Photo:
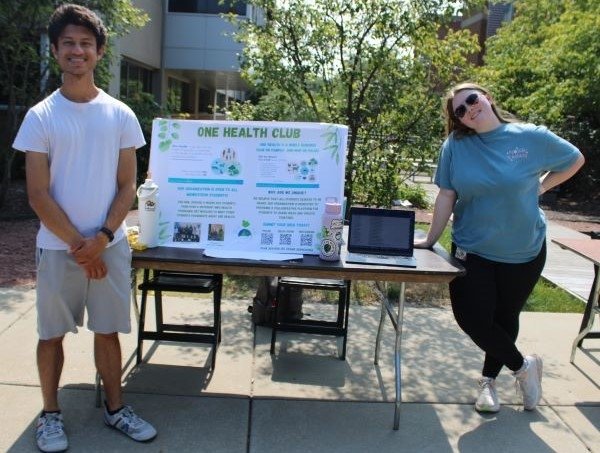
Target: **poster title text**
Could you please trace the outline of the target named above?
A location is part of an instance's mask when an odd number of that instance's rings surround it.
[[[216,127],[204,126],[197,129],[197,134],[199,137],[212,138],[226,137],[227,138],[265,138],[269,137],[281,139],[281,138],[298,139],[301,135],[301,129],[297,128],[290,128],[282,127],[269,129],[265,127]]]

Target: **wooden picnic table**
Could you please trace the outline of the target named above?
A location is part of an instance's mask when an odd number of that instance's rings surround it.
[[[561,247],[567,249],[592,262],[594,266],[594,279],[590,293],[587,301],[579,331],[573,343],[570,362],[574,364],[574,359],[577,348],[582,348],[583,340],[593,338],[600,338],[600,332],[591,332],[596,314],[600,315],[599,301],[600,295],[599,269],[600,267],[600,240],[589,239],[557,238],[551,240]]]

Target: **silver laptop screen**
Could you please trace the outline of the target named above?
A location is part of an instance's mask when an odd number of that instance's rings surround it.
[[[413,251],[414,225],[414,211],[409,211],[352,207],[350,217],[350,226],[348,250],[352,252],[397,255],[411,256]]]

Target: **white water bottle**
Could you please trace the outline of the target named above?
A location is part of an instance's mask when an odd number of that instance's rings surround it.
[[[140,231],[139,236],[139,242],[150,248],[158,246],[159,236],[159,210],[158,185],[151,179],[146,179],[144,183],[137,189],[138,203],[138,210]]]
[[[325,210],[322,217],[322,228],[321,232],[322,236],[320,248],[319,258],[326,261],[338,261],[340,258],[340,250],[342,241],[343,223],[342,209],[341,204],[337,202],[337,199],[333,198],[325,203]]]

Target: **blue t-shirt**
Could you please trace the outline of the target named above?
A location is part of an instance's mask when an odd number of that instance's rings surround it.
[[[538,202],[539,178],[545,171],[562,171],[570,167],[581,154],[575,146],[551,132],[546,127],[519,123],[507,123],[489,132],[456,138],[451,133],[442,146],[435,182],[441,188],[456,191],[457,199],[454,209],[452,237],[455,244],[467,252],[498,262],[521,263],[534,259],[541,249],[546,233],[546,221]]]

